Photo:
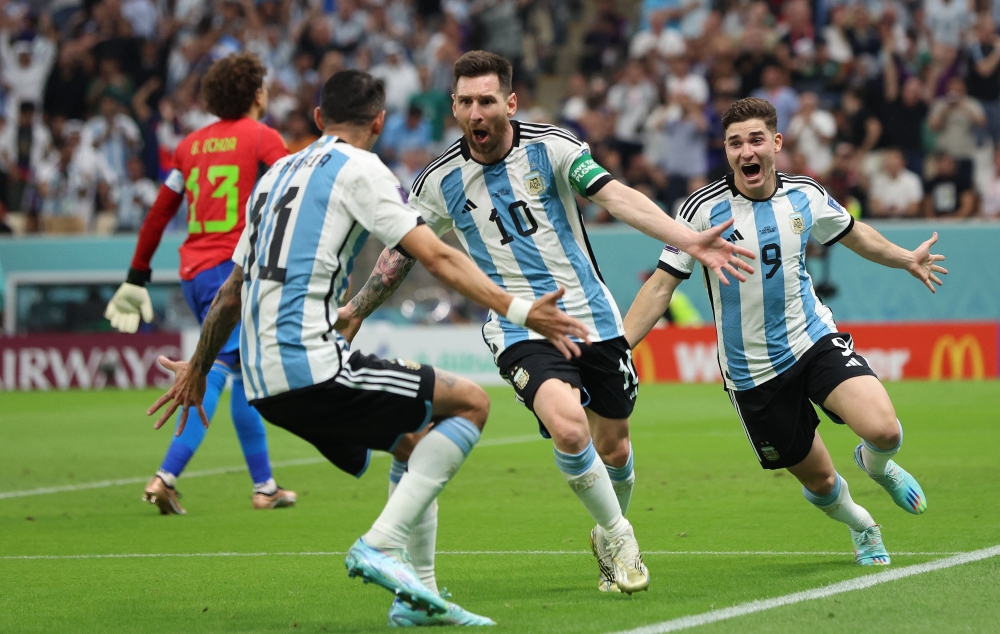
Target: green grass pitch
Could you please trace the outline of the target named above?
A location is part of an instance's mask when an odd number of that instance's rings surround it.
[[[188,516],[162,517],[140,500],[143,484],[160,463],[170,432],[154,432],[143,412],[158,392],[4,393],[0,398],[0,632],[383,632],[391,596],[382,589],[347,578],[341,554],[371,524],[385,500],[389,459],[379,455],[359,481],[320,461],[311,445],[268,425],[271,454],[278,481],[301,496],[295,509],[251,511],[249,479],[245,471],[224,471],[243,462],[224,401],[203,446],[179,484]],[[462,606],[495,619],[506,632],[613,632],[819,587],[881,571],[854,566],[848,530],[808,505],[791,475],[760,470],[727,398],[718,386],[645,385],[632,421],[637,482],[630,515],[651,573],[651,591],[630,596],[600,595],[588,538],[591,522],[553,464],[550,443],[534,438],[535,422],[506,389],[490,389],[494,407],[483,440],[440,498],[438,579]],[[1000,382],[893,383],[888,386],[906,433],[899,461],[919,479],[929,500],[929,512],[917,518],[902,511],[852,463],[856,436],[826,420],[819,428],[856,500],[879,521],[895,569],[1000,544]],[[993,558],[693,628],[698,632],[997,632],[1000,558]],[[121,479],[139,482],[13,497],[8,494]],[[150,556],[69,558],[83,555],[146,555]],[[732,554],[744,551],[811,554]]]

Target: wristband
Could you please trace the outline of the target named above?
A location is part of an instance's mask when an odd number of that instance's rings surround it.
[[[144,287],[151,278],[151,270],[143,271],[137,270],[133,268],[130,268],[127,275],[126,282],[137,286]]]
[[[506,319],[512,323],[518,326],[524,327],[530,310],[534,302],[522,298],[514,297],[508,307],[506,314]]]

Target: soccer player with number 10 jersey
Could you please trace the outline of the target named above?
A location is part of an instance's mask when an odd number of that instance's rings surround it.
[[[267,107],[268,93],[263,81],[265,70],[259,61],[250,54],[231,55],[214,63],[201,82],[208,110],[222,119],[187,136],[177,147],[170,172],[141,229],[128,276],[108,305],[105,315],[117,330],[136,332],[140,317],[149,323],[154,316],[146,285],[151,277],[150,263],[164,230],[187,196],[189,235],[180,249],[180,273],[183,296],[202,323],[220,286],[227,280],[234,265],[231,257],[245,225],[244,207],[257,180],[274,162],[288,154],[278,132],[259,122]],[[176,434],[157,473],[146,486],[143,499],[159,507],[161,514],[184,514],[175,487],[177,479],[201,443],[228,377],[232,379],[231,414],[254,485],[253,508],[264,509],[291,506],[296,502],[296,493],[279,488],[272,477],[263,420],[246,399],[240,363],[238,327],[220,352],[207,380],[208,385],[200,415],[202,424],[183,425],[179,417]]]

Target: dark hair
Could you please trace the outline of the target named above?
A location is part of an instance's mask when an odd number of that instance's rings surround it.
[[[494,53],[475,49],[464,54],[454,64],[453,73],[455,87],[460,78],[465,77],[472,78],[493,75],[497,76],[501,92],[509,95],[512,91],[512,75],[513,71],[511,63],[503,57]]]
[[[723,131],[727,130],[730,125],[747,121],[753,119],[760,119],[773,134],[777,132],[777,111],[771,103],[763,99],[752,97],[734,101],[722,117],[722,123]]]
[[[382,81],[365,72],[356,70],[343,70],[332,75],[324,84],[321,95],[320,112],[324,124],[334,123],[363,126],[369,124],[384,110],[385,98],[385,89]]]
[[[247,114],[256,99],[257,91],[263,87],[265,69],[257,57],[249,53],[240,53],[230,55],[215,62],[208,70],[202,80],[201,89],[208,111],[225,120],[239,119]]]
[[[34,114],[36,111],[36,106],[33,102],[29,101],[24,101],[20,103],[19,110],[20,114]]]

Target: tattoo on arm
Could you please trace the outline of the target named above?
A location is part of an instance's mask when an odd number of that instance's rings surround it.
[[[241,302],[242,270],[236,266],[234,272],[219,290],[204,321],[200,338],[195,352],[190,363],[204,375],[208,374],[219,352],[228,339],[233,329],[240,320]]]
[[[396,250],[385,249],[379,257],[370,277],[365,284],[354,297],[350,300],[349,305],[354,316],[361,319],[366,318],[386,300],[399,286],[415,263],[417,259],[405,256]]]

